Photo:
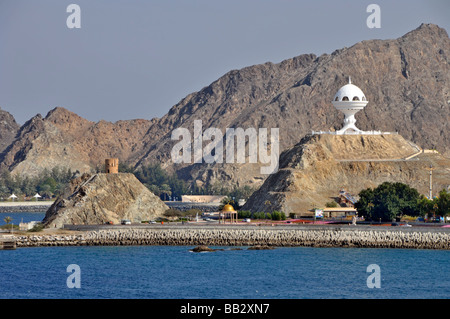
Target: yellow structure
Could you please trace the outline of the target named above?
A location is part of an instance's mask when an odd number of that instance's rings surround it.
[[[219,214],[219,223],[222,219],[222,223],[226,223],[226,221],[229,217],[230,223],[237,223],[237,220],[238,214],[234,209],[232,205],[228,204],[227,204],[223,207],[222,211]]]
[[[105,172],[108,174],[118,174],[119,162],[118,158],[108,158],[110,159],[105,159]]]

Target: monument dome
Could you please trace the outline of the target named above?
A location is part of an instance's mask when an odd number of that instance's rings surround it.
[[[351,83],[351,79],[349,79],[349,83],[340,88],[336,94],[334,98],[334,101],[366,101],[366,98],[363,92],[360,88],[355,85]]]
[[[356,121],[355,114],[366,106],[368,102],[363,92],[360,88],[355,85],[351,83],[351,78],[349,78],[349,83],[340,88],[336,94],[332,102],[335,108],[343,112],[345,116],[344,123],[344,127],[340,130],[336,132],[336,134],[357,133],[364,133],[355,126]]]

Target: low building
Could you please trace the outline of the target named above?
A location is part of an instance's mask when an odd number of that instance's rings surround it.
[[[356,198],[345,190],[341,190],[339,194],[339,204],[342,206],[350,207],[354,207],[355,203],[357,202],[357,198]]]
[[[30,230],[39,223],[41,223],[38,221],[32,221],[28,223],[22,223],[24,222],[19,223],[19,230],[23,231],[27,231]]]
[[[323,209],[323,216],[328,218],[335,217],[344,217],[353,216],[357,215],[357,211],[355,208],[351,207],[338,207],[330,208],[328,207]]]
[[[182,195],[182,202],[193,203],[221,203],[221,201],[227,196],[221,195]]]

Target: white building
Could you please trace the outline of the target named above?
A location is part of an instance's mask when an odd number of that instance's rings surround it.
[[[351,79],[349,76],[349,83],[341,87],[335,95],[332,103],[336,109],[344,113],[345,117],[342,129],[334,132],[317,131],[313,131],[312,134],[332,134],[336,135],[353,134],[377,135],[382,134],[392,134],[391,132],[369,131],[363,131],[357,128],[355,124],[356,122],[355,114],[366,107],[368,103],[365,95],[361,89],[355,85],[351,83]]]
[[[342,129],[336,132],[336,134],[345,134],[347,131],[359,133],[364,133],[356,127],[355,122],[356,124],[355,114],[359,111],[363,109],[368,103],[367,99],[361,89],[355,85],[351,83],[351,78],[349,78],[349,83],[340,88],[336,94],[332,102],[336,109],[337,109],[344,113],[345,117],[344,121],[344,125]]]

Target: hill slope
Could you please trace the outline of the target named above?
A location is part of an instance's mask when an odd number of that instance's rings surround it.
[[[159,198],[148,190],[145,186],[141,184],[133,174],[100,174],[91,175],[84,175],[78,179],[72,180],[64,192],[47,211],[43,222],[46,227],[59,228],[66,224],[103,224],[111,221],[116,224],[122,219],[128,219],[133,222],[148,221],[162,216],[168,208]]]
[[[305,137],[300,143],[282,153],[280,157],[280,170],[267,178],[261,188],[254,193],[242,209],[257,212],[268,212],[276,210],[307,216],[313,214],[309,210],[315,207],[323,207],[339,195],[340,190],[344,189],[352,194],[357,195],[361,190],[369,187],[374,188],[383,182],[402,182],[414,187],[422,194],[428,194],[429,186],[429,172],[427,168],[432,164],[435,169],[433,173],[433,183],[434,195],[441,190],[450,186],[450,160],[437,153],[423,153],[409,159],[410,155],[417,154],[417,149],[399,135],[364,135],[360,136],[352,135],[311,135]]]

